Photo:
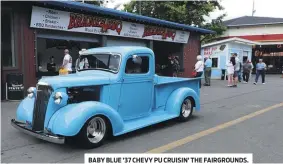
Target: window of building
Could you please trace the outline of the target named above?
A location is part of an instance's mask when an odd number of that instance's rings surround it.
[[[1,12],[1,51],[2,61],[3,67],[16,67],[15,57],[14,50],[14,42],[13,29],[13,25],[12,12],[9,10],[3,9]]]
[[[125,72],[128,74],[144,74],[148,73],[149,69],[149,58],[148,56],[144,56],[132,55],[134,56],[128,59],[126,64],[126,68]]]
[[[217,68],[218,66],[218,58],[212,58],[212,68]]]
[[[243,61],[241,62],[245,62],[248,58],[248,51],[243,51]]]
[[[248,51],[243,51],[243,56],[248,56]]]

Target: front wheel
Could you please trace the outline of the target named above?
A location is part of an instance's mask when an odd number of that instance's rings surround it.
[[[106,138],[108,133],[108,129],[109,127],[107,122],[106,119],[100,116],[95,116],[88,120],[83,127],[77,137],[79,143],[85,148],[95,148],[101,146]]]
[[[179,120],[182,121],[186,121],[190,119],[192,115],[193,111],[193,103],[191,98],[187,97],[186,100],[185,98],[181,106]]]

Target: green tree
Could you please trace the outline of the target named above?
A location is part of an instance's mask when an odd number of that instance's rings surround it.
[[[156,18],[189,25],[208,29],[216,31],[216,34],[207,35],[202,38],[202,43],[212,40],[223,33],[226,29],[222,22],[223,18],[226,16],[225,14],[221,15],[216,19],[213,20],[209,23],[205,23],[205,16],[209,17],[209,13],[217,9],[221,10],[225,9],[216,1],[132,1],[124,5],[124,11],[142,15]]]
[[[215,34],[211,34],[203,36],[202,35],[201,42],[204,43],[211,42],[215,40],[225,32],[227,28],[226,27],[223,23],[223,19],[226,15],[227,14],[223,14],[219,16],[215,19],[214,19],[209,23],[207,23],[200,27],[207,29],[209,29],[216,32]]]

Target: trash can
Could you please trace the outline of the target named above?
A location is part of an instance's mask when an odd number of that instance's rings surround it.
[[[222,69],[221,80],[224,80],[225,78],[225,74],[226,70],[224,69]],[[227,79],[226,78],[226,80],[227,80]]]
[[[10,100],[22,100],[24,97],[24,89],[23,78],[23,74],[15,73],[11,74],[7,74],[6,80],[7,84],[7,99]]]

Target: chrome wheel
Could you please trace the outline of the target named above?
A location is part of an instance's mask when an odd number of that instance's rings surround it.
[[[187,98],[183,103],[182,106],[182,116],[185,118],[189,117],[190,113],[191,115],[192,108],[190,99]]]
[[[87,136],[88,140],[92,143],[97,143],[101,141],[104,137],[106,133],[106,124],[103,118],[99,117],[95,117],[89,121],[87,128]]]

